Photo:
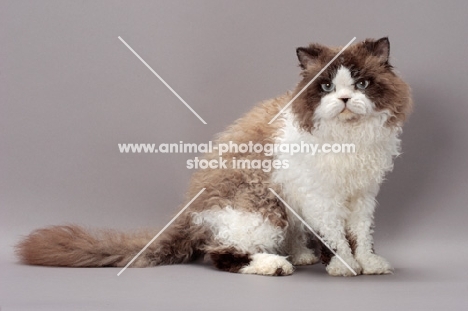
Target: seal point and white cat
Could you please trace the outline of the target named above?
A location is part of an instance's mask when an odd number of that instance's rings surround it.
[[[267,160],[287,161],[290,167],[266,171],[259,169],[208,169],[195,171],[187,195],[187,203],[203,188],[207,188],[175,222],[132,263],[131,267],[144,267],[188,262],[203,254],[219,269],[231,272],[266,275],[288,275],[293,273],[295,265],[313,264],[321,260],[325,263],[327,272],[335,276],[353,276],[353,272],[308,231],[302,224],[268,188],[273,190],[307,222],[334,251],[358,274],[387,274],[393,271],[387,260],[374,253],[372,233],[376,196],[386,173],[392,169],[394,157],[399,154],[401,128],[412,107],[410,88],[395,72],[389,61],[390,44],[387,37],[376,40],[368,39],[350,46],[273,122],[269,123],[282,109],[341,49],[315,44],[297,49],[302,79],[294,90],[274,99],[262,102],[220,134],[217,139],[218,144],[232,141],[238,144],[251,142],[255,144],[296,143],[322,144],[351,143],[355,145],[355,153],[295,153],[276,153],[272,155],[233,152],[222,155],[226,159]],[[55,226],[34,231],[17,245],[16,252],[23,263],[35,265],[83,267],[123,267],[151,240],[155,232],[148,231],[128,234],[107,230],[95,231],[72,225],[68,226]],[[218,153],[204,154],[205,159],[217,159]]]

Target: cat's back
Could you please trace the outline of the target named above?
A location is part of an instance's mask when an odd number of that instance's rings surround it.
[[[216,141],[218,143],[223,143],[231,141],[239,144],[248,142],[264,144],[267,143],[274,143],[276,136],[283,125],[281,118],[279,118],[269,124],[270,122],[292,98],[291,93],[289,92],[277,97],[262,101],[243,116],[238,119],[225,130],[218,135]]]

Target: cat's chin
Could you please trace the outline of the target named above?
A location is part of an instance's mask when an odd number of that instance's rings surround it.
[[[355,122],[359,120],[362,116],[353,112],[347,108],[344,109],[344,110],[337,115],[338,120],[344,122]]]

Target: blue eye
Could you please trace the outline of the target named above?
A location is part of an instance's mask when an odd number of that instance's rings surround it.
[[[328,92],[332,92],[334,90],[335,86],[333,83],[324,83],[320,85],[322,86],[321,87],[323,91]]]
[[[363,90],[367,88],[368,87],[370,82],[368,81],[370,80],[359,80],[355,85],[357,89]]]

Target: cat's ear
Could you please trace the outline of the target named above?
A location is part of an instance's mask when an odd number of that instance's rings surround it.
[[[388,37],[383,37],[383,38],[376,40],[368,40],[364,41],[364,44],[368,51],[374,56],[378,57],[379,61],[382,63],[387,64],[389,59],[390,49],[390,45]]]
[[[296,49],[296,53],[300,64],[301,69],[305,69],[309,66],[312,65],[317,62],[318,58],[323,51],[323,47],[317,44],[312,44],[308,47],[300,47]]]

